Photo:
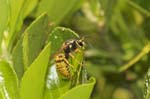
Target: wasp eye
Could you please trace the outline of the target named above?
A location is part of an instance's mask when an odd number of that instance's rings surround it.
[[[78,43],[81,47],[84,46],[84,42],[83,41],[79,41]]]

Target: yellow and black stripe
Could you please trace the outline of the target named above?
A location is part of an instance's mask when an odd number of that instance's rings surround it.
[[[71,79],[71,76],[69,64],[67,60],[68,59],[66,59],[64,54],[58,54],[55,59],[56,68],[59,73],[65,77],[68,77],[66,78]]]

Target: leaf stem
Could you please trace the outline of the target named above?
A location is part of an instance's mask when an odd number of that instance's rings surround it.
[[[122,72],[133,66],[133,64],[135,64],[137,62],[150,51],[150,42],[148,42],[148,44],[144,46],[144,47],[141,52],[137,55],[131,60],[126,64],[122,66],[119,68],[119,72]]]
[[[135,9],[139,10],[139,11],[147,16],[150,16],[150,15],[149,11],[148,11],[139,5],[134,2],[130,0],[127,0],[128,4],[135,8]]]

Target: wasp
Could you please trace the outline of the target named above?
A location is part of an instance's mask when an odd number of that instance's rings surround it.
[[[69,63],[69,59],[71,55],[71,58],[73,58],[75,57],[71,54],[74,52],[80,51],[79,48],[83,48],[85,44],[83,40],[84,39],[78,39],[76,40],[69,40],[63,43],[62,48],[61,46],[61,51],[62,49],[63,53],[60,53],[56,55],[55,60],[56,68],[59,73],[65,77],[68,77],[66,78],[71,79],[72,77],[71,69],[72,70],[74,71],[74,66]]]

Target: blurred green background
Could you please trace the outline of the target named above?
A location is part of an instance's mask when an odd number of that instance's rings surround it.
[[[65,18],[61,24],[63,26],[71,28],[85,38],[87,44],[85,54],[85,66],[90,75],[96,77],[97,81],[96,85],[93,92],[91,99],[142,99],[143,97],[144,77],[148,69],[149,65],[149,54],[147,50],[149,50],[149,46],[150,16],[150,2],[147,0],[86,0],[82,5],[80,9],[71,16],[69,18]]]

